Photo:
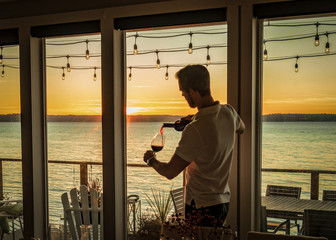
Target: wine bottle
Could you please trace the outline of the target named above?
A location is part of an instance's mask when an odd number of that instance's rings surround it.
[[[190,120],[183,119],[175,121],[175,123],[164,123],[162,124],[162,128],[166,127],[170,127],[175,129],[177,131],[183,131],[186,125],[190,123],[192,121]]]

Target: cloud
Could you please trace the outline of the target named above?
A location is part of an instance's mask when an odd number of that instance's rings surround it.
[[[287,104],[304,103],[310,103],[327,102],[336,102],[336,98],[334,97],[319,97],[321,98],[315,97],[317,98],[313,98],[295,99],[283,99],[267,100],[263,102],[266,104]]]

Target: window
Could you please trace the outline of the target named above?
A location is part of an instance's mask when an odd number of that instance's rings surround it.
[[[136,209],[136,214],[129,213],[128,231],[135,236],[143,231],[142,227],[155,219],[154,212],[149,203],[153,197],[169,196],[169,190],[183,187],[183,172],[173,180],[168,180],[156,172],[152,168],[148,168],[143,161],[143,156],[146,150],[151,150],[151,142],[155,134],[160,132],[161,127],[164,122],[174,122],[184,116],[197,113],[197,109],[190,108],[179,90],[178,84],[174,74],[180,69],[189,64],[201,64],[207,66],[210,73],[212,95],[223,104],[227,102],[227,28],[225,24],[213,25],[193,26],[178,28],[171,28],[151,30],[129,31],[126,36],[127,40],[127,196],[136,195],[140,198],[137,204],[142,206]],[[169,161],[174,152],[182,133],[170,128],[164,128],[163,133],[165,140],[163,150],[157,153],[157,158],[165,162]],[[138,226],[139,220],[134,224],[134,218],[142,218]],[[130,202],[128,210],[132,210],[133,202]]]
[[[335,71],[333,66],[336,60],[333,42],[335,38],[334,31],[336,24],[336,17],[324,17],[308,18],[285,20],[270,20],[264,22],[264,42],[263,47],[264,59],[263,63],[262,136],[262,195],[266,194],[267,185],[277,185],[301,188],[300,199],[322,199],[323,190],[335,190],[336,170],[334,162],[336,154],[336,140],[335,136],[336,126],[336,114],[335,83],[334,79]],[[297,219],[303,220],[303,210],[297,207],[297,211],[302,213]],[[291,229],[291,234],[297,231]],[[302,228],[302,221],[298,222]]]
[[[17,200],[22,202],[23,195],[22,186],[22,165],[21,142],[21,121],[20,98],[20,86],[19,63],[19,45],[5,45],[0,47],[0,94],[1,98],[0,105],[0,183],[0,200]],[[15,227],[16,231],[20,229],[17,220],[15,222]],[[11,227],[9,231],[13,231]]]
[[[48,176],[49,198],[49,222],[54,225],[63,225],[63,208],[61,199],[61,195],[73,188],[79,189],[79,185],[85,185],[96,188],[101,192],[103,187],[102,170],[102,138],[101,115],[101,53],[100,34],[67,37],[48,38],[46,41],[47,75],[47,108],[48,156]]]

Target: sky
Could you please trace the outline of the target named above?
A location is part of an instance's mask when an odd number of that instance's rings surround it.
[[[156,53],[132,55],[135,32],[126,32],[127,56],[127,75],[125,80],[127,88],[127,114],[146,115],[181,115],[194,114],[196,110],[190,109],[178,88],[177,81],[174,76],[181,67],[168,67],[169,79],[165,80],[166,66],[206,63],[207,49],[194,50],[192,54],[188,54],[187,50],[180,52],[160,52],[160,50],[187,48],[191,39],[189,35],[170,38],[166,37],[175,34],[197,32],[225,32],[221,34],[194,34],[192,38],[193,47],[204,46],[227,45],[227,24],[216,25],[158,30],[138,31],[137,45],[139,53],[158,49],[162,68],[138,69],[140,67],[155,67],[157,58]],[[51,115],[94,115],[101,114],[101,60],[100,35],[88,35],[86,36],[52,38],[47,40],[46,52],[47,56],[47,113]],[[264,61],[263,68],[262,114],[283,113],[336,113],[336,92],[335,69],[336,56],[323,56],[325,57],[303,58],[298,59],[299,71],[294,71],[295,59],[291,59],[279,61]],[[0,77],[0,95],[3,100],[0,103],[0,114],[20,113],[19,80],[19,70],[7,67],[12,66],[18,67],[19,46],[3,48],[5,77]],[[315,47],[313,38],[291,41],[267,42],[268,59],[306,54],[323,53],[326,40],[326,36],[320,36],[320,45]],[[227,64],[217,65],[211,64],[207,67],[210,73],[212,93],[215,99],[226,104],[227,94]],[[292,27],[278,27],[266,26],[264,30],[264,40],[306,34],[315,34],[316,26]],[[212,63],[218,62],[223,63],[227,62],[227,47],[210,48],[209,53]],[[313,19],[301,19],[281,21],[271,21],[270,25],[282,23],[288,24],[321,22],[336,23],[336,17]],[[329,39],[331,52],[336,52],[336,35],[329,34]],[[65,80],[62,80],[62,66],[66,68],[67,60],[66,55],[70,55],[69,62],[72,68],[70,73],[65,70]],[[319,26],[319,33],[336,31],[336,26]],[[85,39],[89,40],[88,45],[91,57],[88,61],[84,57],[86,49]],[[128,82],[127,77],[130,72],[132,66],[132,79]],[[93,80],[94,68],[96,66],[97,80]],[[161,38],[145,38],[140,36],[148,36]],[[85,41],[77,44],[70,44],[78,41]]]

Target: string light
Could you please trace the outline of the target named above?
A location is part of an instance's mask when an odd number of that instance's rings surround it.
[[[328,33],[326,33],[327,41],[325,47],[325,53],[328,54],[330,53],[330,46],[329,42]]]
[[[190,37],[190,41],[188,49],[188,53],[191,54],[193,53],[192,36],[194,34],[191,32],[189,33]]]
[[[208,44],[207,49],[207,54],[206,61],[207,59],[206,64],[208,65],[212,64],[211,63],[209,52],[210,47]]]
[[[135,40],[133,54],[136,55],[138,54],[138,48],[136,42],[138,36],[139,36],[137,32],[135,36]]]
[[[159,51],[157,49],[156,51],[157,59],[156,64],[156,68],[159,69],[160,69],[161,65],[160,64],[160,60],[158,55]]]
[[[4,78],[5,71],[4,70],[4,65],[2,65],[2,70],[1,77]]]
[[[266,42],[264,39],[263,44],[264,42],[264,48],[263,59],[266,60],[268,59],[268,53],[266,47]]]
[[[70,72],[71,72],[71,69],[69,61],[70,56],[68,54],[67,56],[67,71]]]
[[[296,74],[297,73],[299,69],[298,68],[298,62],[299,56],[296,57],[295,70]]]
[[[1,46],[0,49],[1,49],[0,58],[0,64],[4,63],[3,62],[3,46]]]
[[[62,67],[62,72],[63,70],[62,76],[62,80],[65,80],[65,76],[64,67]]]
[[[168,32],[166,35],[158,34],[160,35],[150,34],[144,34],[138,35],[138,33],[137,33],[134,35],[129,35],[125,37],[128,38],[135,37],[137,34],[137,37],[142,38],[149,38],[154,39],[161,38],[173,38],[190,35],[190,33],[191,33],[195,35],[214,35],[223,34],[227,34],[227,32],[211,32],[205,31],[207,32],[198,31],[200,32],[194,31],[196,32],[188,31],[189,32],[173,33],[170,34]]]
[[[86,55],[85,56],[86,60],[89,60],[90,59],[90,55],[88,47],[89,40],[86,40]]]
[[[315,42],[315,46],[319,46],[319,39],[318,28],[319,24],[317,21],[316,25],[316,29]]]
[[[129,75],[128,76],[128,81],[131,81],[132,79],[132,67],[129,67],[130,71]]]
[[[169,79],[168,66],[168,64],[166,67],[165,80],[168,80]]]
[[[96,81],[97,80],[96,67],[94,67],[94,71],[93,80]]]

